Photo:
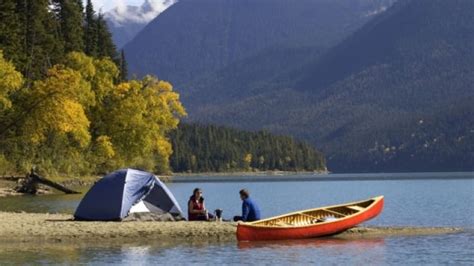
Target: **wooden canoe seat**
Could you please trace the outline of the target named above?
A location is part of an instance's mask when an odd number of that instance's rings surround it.
[[[347,208],[357,211],[362,211],[366,209],[364,208],[356,205],[352,205],[350,206],[346,206]]]
[[[337,214],[336,215],[344,217],[348,215],[341,213],[339,213],[339,212],[327,209],[321,209],[323,210],[333,214]]]
[[[303,213],[298,213],[299,215],[307,217],[311,219],[311,220],[308,221],[309,224],[315,224],[313,223],[323,222],[324,220],[315,216]]]
[[[318,219],[318,217],[317,217],[303,213],[298,213],[299,215],[309,217],[307,218]]]

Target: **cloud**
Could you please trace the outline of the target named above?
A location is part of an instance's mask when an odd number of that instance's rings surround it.
[[[133,22],[134,23],[144,24],[149,22],[166,9],[178,0],[145,0],[142,5],[138,6],[130,5],[126,3],[131,1],[123,1],[114,1],[115,7],[111,10],[105,14],[108,19],[117,26],[119,26],[125,23]],[[101,2],[107,2],[106,0]]]
[[[115,5],[114,1],[100,0],[92,0],[92,3],[94,7],[94,11],[95,9],[98,13],[101,10],[103,12],[112,8],[114,7],[112,5],[116,6]],[[86,0],[83,0],[84,4],[86,3]]]

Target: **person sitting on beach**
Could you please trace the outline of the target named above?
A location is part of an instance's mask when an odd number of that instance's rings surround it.
[[[202,196],[202,190],[199,188],[195,188],[193,192],[193,194],[190,198],[188,202],[188,220],[191,221],[207,221],[214,218],[212,214],[208,213],[205,207],[204,199]]]
[[[253,221],[260,220],[260,211],[258,206],[249,196],[249,192],[245,189],[243,189],[239,191],[240,197],[242,201],[242,216],[236,216],[234,217],[234,221],[241,221],[248,222]]]

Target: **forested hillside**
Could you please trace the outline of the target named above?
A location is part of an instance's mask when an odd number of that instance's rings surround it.
[[[219,72],[218,78],[203,79],[200,83],[207,93],[204,97],[199,90],[185,98],[191,112],[191,119],[202,122],[209,122],[249,129],[265,129],[279,133],[290,134],[300,139],[305,139],[320,148],[327,156],[329,169],[333,171],[395,171],[472,170],[474,163],[474,129],[472,100],[474,96],[474,50],[472,44],[474,40],[474,18],[471,12],[474,8],[474,2],[467,0],[444,1],[440,0],[400,0],[391,8],[377,16],[341,43],[321,54],[317,48],[312,52],[317,56],[308,60],[299,60],[305,57],[296,53],[282,69],[277,63],[276,70],[285,70],[272,78],[264,73],[271,73],[271,67],[265,68],[258,63],[271,62],[279,57],[261,55],[235,63]],[[263,79],[258,79],[260,69],[263,69]],[[201,100],[195,105],[191,104],[195,98]],[[256,77],[242,80],[238,77]]]
[[[92,57],[110,57],[119,67],[127,63],[122,62],[114,44],[107,26],[101,14],[97,14],[94,10],[91,1],[88,0],[85,9],[81,0],[56,0],[20,1],[6,0],[1,2],[0,7],[1,20],[0,29],[0,46],[7,60],[11,60],[15,66],[25,77],[29,81],[45,77],[47,70],[52,66],[60,62],[68,52],[81,51]]]
[[[173,149],[173,154],[170,158],[170,164],[173,172],[222,172],[255,170],[264,171],[270,170],[291,171],[325,171],[325,160],[322,154],[308,144],[297,141],[292,138],[284,136],[276,136],[264,131],[254,132],[248,132],[222,127],[191,124],[180,124],[177,130],[171,132],[170,137]]]
[[[126,80],[126,64],[116,51],[106,24],[100,14],[96,14],[90,0],[83,9],[82,0],[56,1],[39,0],[13,1],[7,0],[0,3],[0,175],[18,173],[23,174],[35,166],[43,173],[57,175],[75,175],[98,174],[125,167],[137,167],[160,172],[168,172],[171,145],[165,135],[177,126],[180,117],[186,114],[179,100],[179,95],[173,91],[171,84],[151,76],[146,76],[139,80]]]
[[[155,73],[176,85],[180,92],[185,93],[196,82],[189,83],[203,75],[212,73],[234,62],[254,55],[267,48],[278,47],[302,48],[307,47],[329,47],[368,21],[373,13],[390,4],[394,0],[297,0],[218,0],[181,0],[169,8],[146,26],[125,48],[130,66],[130,73],[135,74]]]

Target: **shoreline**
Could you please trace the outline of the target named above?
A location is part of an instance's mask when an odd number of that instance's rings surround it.
[[[427,172],[403,173],[366,173],[344,174],[332,173],[310,172],[293,172],[271,171],[263,172],[239,172],[217,173],[175,173],[172,175],[156,175],[165,183],[208,183],[213,182],[217,183],[230,182],[303,182],[354,181],[382,181],[407,180],[474,180],[474,172],[435,172],[431,173]],[[100,176],[88,176],[81,178],[76,177],[72,178],[63,178],[58,182],[68,187],[85,187],[90,186],[100,179]],[[16,192],[12,189],[17,182],[8,177],[0,177],[0,197],[15,196],[23,195],[25,194]],[[58,193],[54,190],[43,186],[43,191],[39,194],[49,194]]]
[[[408,173],[350,173],[346,174],[330,173],[302,172],[276,172],[272,174],[259,173],[261,174],[251,173],[231,173],[191,174],[177,174],[169,177],[169,181],[165,182],[176,183],[205,182],[281,182],[304,181],[378,181],[401,180],[449,180],[470,179],[474,179],[474,172],[434,172],[430,173],[426,172]],[[253,176],[250,180],[249,176]]]
[[[173,173],[168,177],[179,176],[270,176],[293,175],[326,175],[332,173],[329,171],[287,171],[271,170],[266,171],[246,171],[224,172],[201,172],[191,173],[181,172]]]
[[[297,181],[373,181],[396,180],[445,180],[468,179],[474,179],[474,172],[408,172],[386,173],[335,173],[324,171],[316,171],[312,172],[302,171],[258,171],[254,172],[250,171],[248,172],[217,172],[195,173],[174,173],[166,175],[155,175],[165,183],[211,182],[264,182],[269,181],[274,182]],[[66,186],[87,186],[93,184],[103,176],[85,176],[83,177],[76,177],[66,178],[68,177],[50,178]],[[0,176],[0,189],[4,187],[6,183],[12,182],[16,182],[12,177],[6,176]],[[0,190],[0,197],[3,195]]]
[[[119,240],[129,242],[152,240],[164,240],[168,241],[205,239],[211,241],[236,241],[236,223],[230,222],[146,222],[142,221],[122,222],[85,222],[74,221],[72,215],[64,214],[0,212],[0,243],[23,242],[44,242],[83,241],[106,242]],[[452,227],[366,227],[362,226],[349,229],[344,232],[330,237],[330,238],[343,239],[381,238],[385,237],[404,236],[436,235],[443,234],[460,233],[464,229]]]

